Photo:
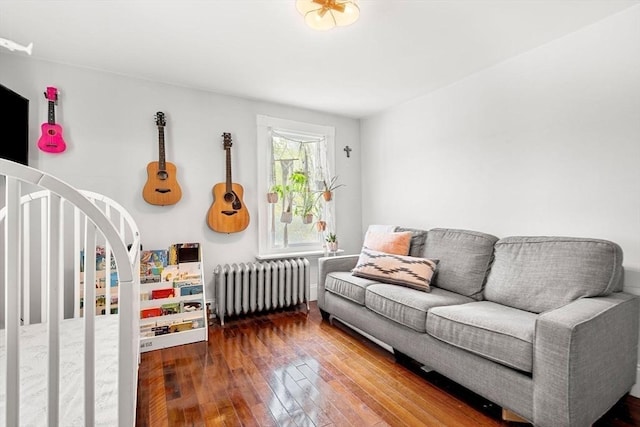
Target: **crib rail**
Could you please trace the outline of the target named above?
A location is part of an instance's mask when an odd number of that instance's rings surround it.
[[[64,296],[65,270],[69,263],[64,249],[69,246],[73,248],[73,318],[82,315],[85,326],[84,338],[85,352],[84,356],[85,376],[84,417],[85,425],[95,425],[95,315],[96,246],[103,244],[105,248],[106,284],[110,281],[111,265],[110,260],[113,255],[119,284],[117,297],[119,333],[118,394],[118,426],[131,426],[135,425],[135,412],[138,352],[137,334],[139,271],[138,267],[140,240],[135,222],[124,209],[112,200],[95,193],[78,191],[67,184],[43,172],[0,158],[0,176],[4,176],[4,206],[0,212],[4,235],[3,250],[5,296],[4,307],[5,350],[5,426],[20,425],[19,331],[21,323],[27,324],[38,318],[47,324],[48,364],[48,389],[47,426],[60,425],[59,415],[60,353],[60,323],[64,315]],[[32,313],[31,291],[21,285],[30,283],[33,267],[30,263],[32,244],[40,246],[40,263],[41,300],[39,313]],[[106,316],[111,313],[109,287],[105,290]],[[79,312],[79,295],[81,289],[84,293],[84,313]],[[41,220],[39,224],[31,219],[34,211],[39,211]],[[65,245],[69,227],[72,231],[72,245]],[[30,235],[40,232],[41,238],[34,241]],[[78,273],[84,265],[83,285]],[[82,249],[84,256],[83,266],[78,255]],[[70,228],[68,216],[69,211],[73,212]],[[132,245],[127,251],[126,242]]]

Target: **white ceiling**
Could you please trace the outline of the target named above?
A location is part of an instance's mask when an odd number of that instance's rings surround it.
[[[626,8],[640,3],[636,0],[542,0],[446,1],[360,0],[361,17],[354,25],[319,33],[307,28],[295,8],[295,0],[153,0],[98,1],[94,0],[54,1],[0,0],[0,36],[23,44],[34,43],[33,57],[231,95],[293,105],[357,118],[373,114],[407,100],[450,84],[484,68],[563,36]]]

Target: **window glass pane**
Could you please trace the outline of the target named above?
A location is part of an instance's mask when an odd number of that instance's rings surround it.
[[[322,234],[317,231],[315,223],[322,214],[322,204],[318,197],[318,190],[322,189],[323,174],[326,167],[326,139],[319,135],[311,135],[293,134],[273,129],[271,141],[271,174],[270,191],[278,193],[278,202],[271,204],[271,247],[276,248],[303,248],[307,246],[321,247],[323,241]]]
[[[325,244],[326,233],[335,231],[334,203],[325,201],[322,196],[323,183],[331,179],[330,163],[333,159],[335,131],[333,127],[292,121],[264,116],[258,116],[258,187],[268,195],[262,199],[259,208],[259,252],[262,256],[324,250]],[[325,227],[318,227],[318,221],[325,223]]]

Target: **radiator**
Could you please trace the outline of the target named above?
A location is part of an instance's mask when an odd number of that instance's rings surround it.
[[[218,265],[214,271],[215,302],[214,300],[215,313],[224,326],[224,316],[237,316],[288,307],[306,303],[307,311],[309,310],[310,286],[310,262],[305,258],[298,258],[259,262]]]

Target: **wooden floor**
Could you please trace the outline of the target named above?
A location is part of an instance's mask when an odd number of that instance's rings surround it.
[[[216,325],[210,328],[208,343],[196,343],[143,354],[139,372],[137,426],[359,426],[519,426],[500,419],[500,408],[436,373],[422,375],[396,363],[391,354],[344,327],[321,321],[317,306],[313,305],[309,314],[304,310],[287,311],[230,321],[223,327]],[[596,426],[640,426],[640,399],[627,396],[599,421]]]

